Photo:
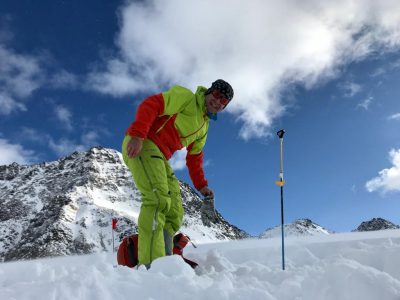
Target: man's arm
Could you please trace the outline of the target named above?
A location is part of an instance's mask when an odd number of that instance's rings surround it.
[[[188,168],[190,176],[195,187],[202,195],[207,196],[213,196],[214,194],[212,190],[208,187],[208,183],[205,177],[203,167],[203,153],[202,148],[204,147],[207,137],[207,133],[205,135],[188,146],[187,149],[188,150],[186,158],[186,164]]]
[[[140,152],[142,148],[144,138],[146,138],[149,130],[154,121],[157,117],[163,113],[164,109],[164,102],[162,94],[158,94],[149,97],[144,100],[139,106],[136,113],[136,117],[134,122],[130,126],[127,131],[127,134],[131,136],[131,140],[127,143],[127,155],[131,158],[136,157]]]
[[[144,100],[139,106],[136,113],[136,117],[134,122],[130,126],[127,131],[127,134],[133,137],[138,137],[143,139],[147,137],[148,132],[155,119],[159,116],[163,114],[164,110],[164,100],[162,94],[158,94],[149,97]]]

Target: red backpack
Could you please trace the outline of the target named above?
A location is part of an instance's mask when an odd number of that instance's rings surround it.
[[[127,266],[131,268],[135,267],[138,263],[138,234],[133,234],[135,235],[131,235],[124,238],[118,249],[117,256],[117,261],[119,265],[122,265]]]

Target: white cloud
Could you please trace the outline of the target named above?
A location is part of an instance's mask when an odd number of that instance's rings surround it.
[[[63,156],[68,155],[76,151],[86,151],[92,147],[100,145],[99,138],[103,135],[108,133],[104,129],[97,127],[96,131],[92,130],[88,130],[83,132],[80,137],[76,138],[70,138],[65,136],[58,139],[53,138],[52,136],[46,133],[30,128],[22,127],[21,129],[20,138],[22,139],[42,145],[47,145],[53,152],[59,156]]]
[[[24,140],[36,143],[42,145],[40,146],[47,145],[56,155],[61,156],[68,155],[75,151],[86,151],[92,147],[96,146],[101,145],[100,138],[105,135],[109,135],[109,132],[104,128],[97,126],[95,131],[89,129],[83,130],[82,134],[76,138],[72,138],[65,136],[56,139],[47,133],[39,131],[35,129],[24,127],[21,128],[19,137]]]
[[[107,61],[104,68],[99,67],[90,74],[88,84],[92,89],[117,96],[142,92],[156,92],[173,84],[181,84],[193,89],[198,85],[208,85],[217,78],[223,78],[232,84],[235,90],[235,99],[227,109],[243,122],[241,137],[266,136],[273,120],[286,111],[285,102],[281,97],[281,91],[290,84],[300,83],[309,89],[320,82],[338,75],[340,67],[350,62],[363,59],[371,54],[396,49],[400,46],[400,2],[363,0],[319,1],[315,0],[301,1],[290,0],[274,1],[253,0],[245,2],[237,0],[171,1],[153,0],[129,2],[120,10],[121,29],[117,38],[118,54]]]
[[[99,143],[98,141],[100,137],[98,131],[91,130],[82,134],[81,139],[82,144],[87,145],[90,147],[99,145]]]
[[[90,147],[96,146],[100,144],[98,140],[100,136],[96,131],[87,131],[82,134],[80,138],[80,143],[74,139],[70,139],[65,137],[59,138],[61,139],[56,140],[47,135],[47,137],[49,148],[55,152],[58,156],[68,155],[75,151],[87,151]]]
[[[365,110],[368,110],[370,106],[371,105],[374,98],[371,96],[369,96],[356,106],[358,107],[356,108],[361,108]]]
[[[389,120],[400,120],[400,113],[395,113],[397,114],[394,114],[388,117]]]
[[[24,149],[21,145],[17,144],[13,144],[8,141],[8,140],[0,138],[0,165],[5,165],[10,164],[14,162],[21,164],[29,164],[35,161],[35,156],[33,151]]]
[[[5,92],[0,90],[0,115],[8,115],[15,111],[25,111],[27,110],[26,106],[22,103],[20,103],[11,97]]]
[[[10,48],[5,45],[6,39],[1,40],[1,33],[9,33],[9,31],[0,31],[0,115],[9,115],[12,113],[20,111],[27,111],[25,103],[35,90],[39,89],[44,85],[55,89],[64,88],[73,88],[77,87],[79,83],[76,75],[62,69],[58,70],[51,66],[49,61],[52,61],[51,56],[44,50],[41,55],[35,55],[21,54]]]
[[[186,168],[186,157],[187,153],[186,149],[184,149],[176,151],[169,161],[170,165],[171,165],[172,169],[176,171],[181,170]]]
[[[110,94],[117,96],[121,96],[150,89],[156,86],[153,79],[146,82],[140,78],[135,78],[133,67],[131,67],[129,62],[127,63],[119,59],[110,59],[107,63],[107,72],[95,71],[89,74],[88,83],[88,88],[93,89],[101,93]],[[138,75],[150,78],[151,74],[147,71],[147,75]],[[141,72],[146,72],[144,67]]]
[[[40,64],[39,59],[31,56],[18,54],[0,44],[0,114],[4,115],[8,115],[15,111],[21,110],[24,111],[26,110],[23,100],[30,96],[33,91],[39,88],[43,81],[42,71]]]
[[[21,127],[20,138],[31,142],[37,143],[41,145],[47,145],[53,152],[59,156],[63,156],[68,155],[75,151],[86,151],[92,147],[97,146],[101,144],[99,140],[102,135],[108,134],[106,130],[99,127],[96,128],[96,131],[92,130],[87,130],[82,133],[80,137],[76,138],[70,138],[65,136],[58,139],[53,138],[52,136],[46,133],[31,128]]]
[[[57,155],[61,156],[70,154],[75,151],[84,151],[88,149],[83,145],[78,144],[73,140],[66,138],[61,138],[58,140],[50,139],[49,141],[49,145],[50,149],[54,151]]]
[[[55,88],[74,88],[78,86],[78,80],[77,76],[65,70],[61,70],[56,73],[53,76],[50,80],[50,84]]]
[[[73,129],[72,122],[72,114],[70,110],[63,106],[59,105],[58,105],[54,107],[55,114],[58,120],[66,129],[70,131]]]
[[[171,165],[172,169],[176,171],[185,169],[186,167],[186,158],[187,152],[186,148],[184,148],[181,150],[176,151],[169,161],[170,165]],[[203,166],[204,168],[209,166],[212,165],[211,162],[211,160],[204,160],[203,162]]]
[[[379,171],[379,176],[372,179],[367,182],[365,186],[368,191],[372,192],[380,190],[384,192],[393,191],[400,191],[400,149],[392,149],[389,153],[391,164],[392,162],[392,167]]]
[[[370,75],[372,77],[378,77],[386,73],[386,72],[385,68],[381,67],[379,67],[373,71]]]
[[[0,45],[0,76],[2,87],[12,92],[16,97],[27,97],[36,89],[40,86],[42,78],[41,75],[41,70],[38,59],[31,56],[20,55],[9,50]]]
[[[38,143],[44,144],[47,143],[48,138],[49,137],[45,134],[40,133],[38,130],[32,128],[22,127],[21,126],[19,137],[20,139],[24,139],[26,141],[32,141]]]
[[[350,98],[359,93],[362,89],[361,85],[354,82],[347,81],[340,85],[339,86],[344,92],[344,96]]]

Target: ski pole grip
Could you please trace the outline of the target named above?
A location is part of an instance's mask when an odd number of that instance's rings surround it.
[[[282,129],[278,131],[277,134],[280,139],[282,139],[285,133],[285,130]]]

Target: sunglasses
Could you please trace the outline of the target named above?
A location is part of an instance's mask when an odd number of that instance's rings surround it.
[[[217,91],[216,89],[212,91],[212,94],[215,99],[219,100],[220,104],[224,106],[226,106],[229,102],[229,101],[224,94],[222,94],[218,89]]]

